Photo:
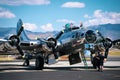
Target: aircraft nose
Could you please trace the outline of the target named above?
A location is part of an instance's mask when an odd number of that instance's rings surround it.
[[[85,34],[85,38],[87,42],[92,43],[94,43],[95,42],[97,38],[95,32],[92,30],[88,30]]]

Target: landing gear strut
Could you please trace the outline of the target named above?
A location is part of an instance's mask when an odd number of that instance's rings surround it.
[[[32,59],[34,57],[28,53],[25,53],[23,57],[25,60],[23,64],[25,66],[29,66],[30,64],[30,59]]]
[[[25,59],[24,63],[22,64],[25,66],[29,66],[30,64],[30,63],[29,59]]]

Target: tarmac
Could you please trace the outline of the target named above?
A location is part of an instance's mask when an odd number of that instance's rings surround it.
[[[120,61],[115,59],[112,59],[112,61],[107,61],[104,65],[104,70],[103,72],[99,72],[95,69],[93,69],[91,64],[89,60],[87,63],[88,63],[88,67],[86,68],[85,68],[83,63],[79,63],[74,65],[69,65],[69,62],[67,61],[60,61],[57,63],[50,65],[45,64],[45,66],[43,70],[35,70],[34,61],[31,62],[29,67],[27,66],[22,66],[23,62],[21,60],[19,61],[8,61],[0,62],[0,80],[120,80]]]

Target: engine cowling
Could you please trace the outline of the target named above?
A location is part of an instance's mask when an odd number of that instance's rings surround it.
[[[16,46],[12,46],[8,43],[5,43],[4,46],[3,50],[6,51],[12,50],[16,49]]]
[[[9,40],[8,42],[4,44],[4,46],[3,50],[11,50],[16,49],[16,48],[20,41],[18,37],[15,35],[11,35],[5,38]]]
[[[112,40],[108,38],[104,38],[106,39],[103,41],[103,45],[107,50],[107,48],[111,48],[112,46]]]
[[[85,38],[88,43],[94,43],[97,39],[97,37],[94,31],[92,30],[88,30],[85,34]]]
[[[11,35],[13,36],[10,36],[9,40],[12,40],[8,43],[12,46],[17,46],[18,45],[20,41],[18,37],[15,35]]]
[[[57,40],[53,38],[50,38],[46,41],[48,41],[47,46],[50,48],[55,48],[55,47],[57,44]]]

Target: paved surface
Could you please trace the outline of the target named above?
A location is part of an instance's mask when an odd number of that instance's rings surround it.
[[[105,70],[104,72],[99,72],[92,70],[81,70],[83,71],[79,70],[76,71],[74,70],[65,71],[67,70],[63,71],[34,71],[20,72],[16,72],[12,73],[14,72],[4,73],[0,73],[0,80],[120,80],[120,70],[115,71],[113,70],[107,70],[109,71]]]
[[[109,61],[105,63],[105,67],[103,72],[98,72],[97,70],[93,69],[92,70],[92,66],[88,60],[88,66],[89,66],[86,70],[86,67],[85,69],[83,63],[76,64],[71,66],[72,65],[69,65],[68,61],[59,61],[58,63],[51,65],[45,65],[45,67],[42,71],[40,70],[33,70],[35,69],[34,66],[34,62],[31,62],[31,66],[27,67],[26,66],[22,66],[22,63],[24,63],[20,61],[17,61],[13,62],[0,62],[0,80],[120,80],[120,61]]]

